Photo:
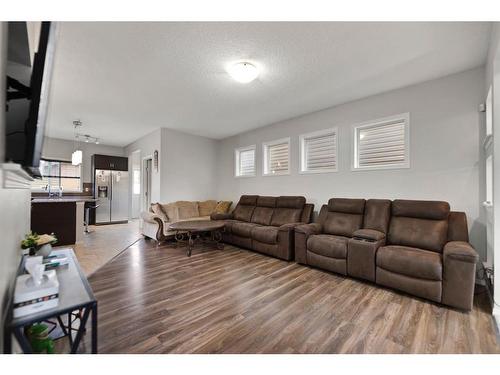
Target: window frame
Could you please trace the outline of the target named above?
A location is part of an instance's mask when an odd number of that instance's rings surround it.
[[[291,174],[291,146],[290,137],[282,138],[270,141],[264,142],[262,144],[263,168],[262,172],[262,176],[282,176]],[[287,142],[288,146],[288,170],[285,172],[274,173],[274,174],[267,171],[269,162],[268,158],[269,154],[269,147]]]
[[[79,165],[80,170],[79,185],[79,189],[77,190],[63,190],[63,193],[82,193],[83,191],[83,183],[82,168],[82,164]],[[52,162],[63,163],[72,164],[70,160],[66,160],[47,158],[43,158],[39,159],[48,162]],[[31,188],[31,192],[38,193],[48,193],[48,190],[41,188]],[[59,180],[61,179],[61,176],[59,175]],[[63,177],[62,178],[71,178],[69,177]],[[59,173],[60,174],[60,170],[59,169]]]
[[[339,143],[338,139],[339,139],[338,127],[329,128],[307,133],[301,134],[299,137],[299,145],[300,149],[299,158],[299,174],[314,174],[331,173],[338,172],[339,156],[338,147]],[[305,143],[306,139],[314,137],[318,137],[328,135],[333,133],[335,136],[335,168],[332,168],[320,170],[306,170],[306,154]]]
[[[256,162],[256,145],[254,144],[252,145],[236,148],[234,151],[234,177],[237,178],[247,178],[256,177],[256,171],[257,167]],[[240,170],[240,164],[239,164],[241,152],[248,151],[253,149],[254,153],[253,163],[254,165],[254,170],[253,174],[245,175],[241,175],[239,174]]]
[[[351,169],[353,171],[388,170],[397,169],[407,169],[411,167],[410,156],[410,112],[398,114],[352,125],[352,144],[353,150],[352,154]],[[359,130],[378,126],[385,125],[389,122],[404,121],[404,128],[405,160],[403,163],[392,165],[366,166],[360,167],[358,164],[358,152]]]

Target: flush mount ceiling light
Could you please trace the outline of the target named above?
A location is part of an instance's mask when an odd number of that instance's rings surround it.
[[[254,80],[258,77],[259,73],[258,68],[254,65],[248,62],[238,62],[228,67],[228,72],[232,78],[241,83],[248,83]]]

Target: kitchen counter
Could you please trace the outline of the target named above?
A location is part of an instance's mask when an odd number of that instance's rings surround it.
[[[95,202],[99,199],[94,198],[91,196],[65,196],[61,197],[32,197],[31,200],[32,203],[45,203],[78,202]]]
[[[84,226],[85,204],[99,201],[91,196],[65,196],[61,197],[33,196],[31,202],[31,229],[36,233],[42,234],[45,233],[55,233],[58,239],[58,245],[69,245],[82,242],[84,238]]]

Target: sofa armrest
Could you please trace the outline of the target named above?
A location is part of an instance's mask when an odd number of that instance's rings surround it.
[[[232,213],[212,213],[210,216],[211,220],[225,220],[234,218]]]
[[[312,223],[308,224],[305,224],[296,226],[295,229],[296,232],[304,234],[308,237],[308,236],[316,234],[320,234],[322,232],[322,228],[321,224],[317,223]]]
[[[305,224],[302,222],[296,222],[292,223],[287,223],[278,227],[278,233],[277,237],[278,241],[278,249],[279,257],[286,260],[293,260],[295,252],[295,234],[294,230],[296,227]]]
[[[368,229],[359,229],[354,232],[352,236],[354,239],[358,239],[376,242],[385,239],[386,235],[382,232],[376,230]]]
[[[151,223],[157,223],[161,225],[163,225],[163,220],[157,215],[152,212],[143,211],[142,213],[141,211],[141,218],[145,221]]]
[[[292,223],[288,223],[284,224],[279,227],[278,228],[279,231],[287,231],[285,232],[293,231],[295,228],[305,224],[302,222],[296,222]]]
[[[164,226],[167,225],[160,217],[152,212],[148,212],[144,211],[145,212],[141,212],[141,217],[144,222],[142,228],[142,234],[147,237],[155,239],[158,241],[162,241],[165,239],[164,232]]]
[[[320,234],[322,231],[322,225],[318,223],[310,223],[312,224],[299,225],[295,227],[294,235],[295,249],[295,262],[303,264],[307,264],[307,245],[308,237],[315,234]]]
[[[469,243],[462,241],[450,241],[444,246],[443,255],[443,272],[442,295],[442,303],[465,310],[471,310],[473,306],[473,302],[475,282],[476,263],[478,259],[478,255],[473,247]]]
[[[474,248],[468,243],[463,241],[451,241],[446,243],[444,247],[443,254],[444,262],[449,259],[470,263],[477,263],[478,259],[478,255]]]

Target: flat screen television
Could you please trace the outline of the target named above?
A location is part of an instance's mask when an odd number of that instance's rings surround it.
[[[54,59],[56,32],[56,24],[51,22],[41,22],[38,44],[31,68],[23,61],[23,48],[29,51],[29,47],[26,23],[15,23],[9,24],[9,55],[7,67],[7,109],[6,118],[7,122],[6,141],[6,161],[18,163],[33,176],[40,177],[39,167],[42,150],[46,124],[50,85]]]

